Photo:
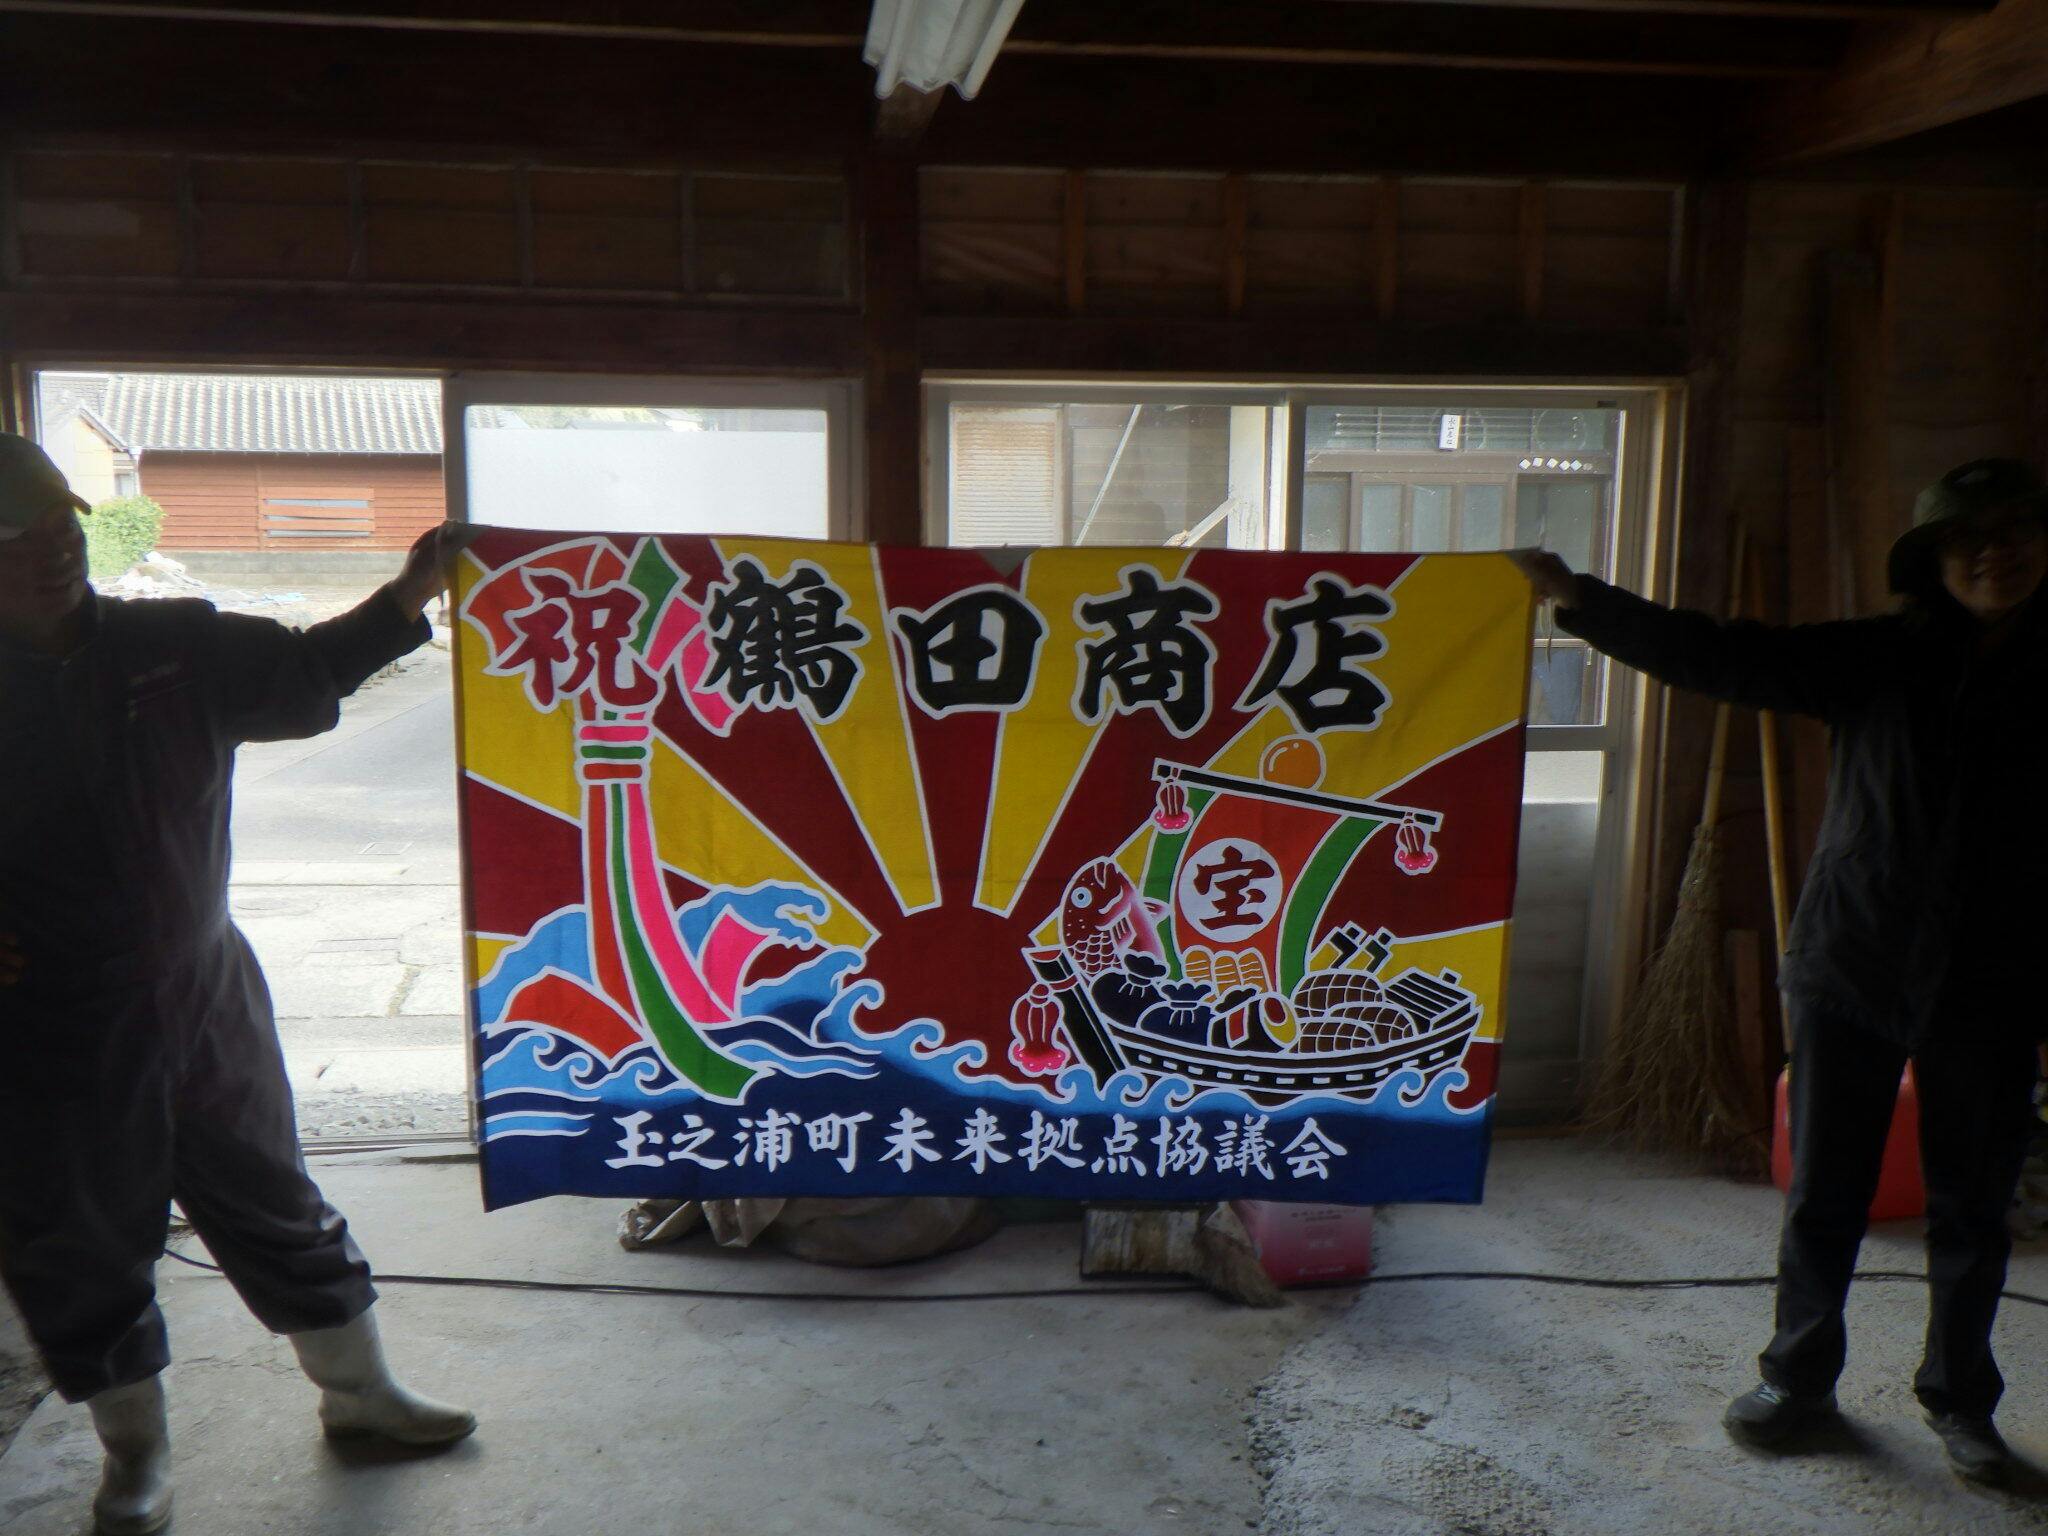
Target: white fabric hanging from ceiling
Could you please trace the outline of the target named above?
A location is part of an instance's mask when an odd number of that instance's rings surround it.
[[[900,83],[928,93],[951,83],[962,98],[974,98],[1025,0],[875,0],[863,57],[877,69],[876,96],[888,97]]]

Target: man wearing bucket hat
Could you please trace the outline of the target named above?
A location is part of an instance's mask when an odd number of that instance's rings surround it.
[[[1958,1474],[1987,1483],[2007,1480],[2012,1462],[1991,1417],[2004,1388],[1990,1344],[2011,1247],[2005,1220],[2027,1147],[2045,1006],[2037,952],[2048,924],[2048,795],[2042,794],[2048,747],[2048,492],[2027,464],[1991,458],[1960,466],[1919,495],[1912,528],[1891,549],[1888,575],[1902,611],[1880,617],[1783,629],[1661,608],[1532,551],[1516,556],[1540,596],[1557,602],[1559,622],[1603,652],[1668,684],[1755,707],[1815,715],[1831,727],[1828,802],[1779,975],[1792,1028],[1792,1165],[1779,1253],[1776,1334],[1760,1358],[1762,1383],[1730,1403],[1723,1424],[1742,1443],[1782,1449],[1837,1417],[1834,1388],[1847,1356],[1843,1313],[1904,1065],[1915,1065],[1927,1204],[1929,1327],[1914,1390]]]
[[[291,1338],[331,1434],[380,1434],[411,1445],[447,1443],[471,1432],[471,1414],[415,1395],[391,1379],[377,1340],[369,1266],[305,1170],[265,982],[227,907],[229,797],[235,748],[243,741],[310,737],[335,725],[341,698],[429,636],[422,610],[441,590],[461,533],[447,524],[416,542],[400,575],[352,611],[302,632],[193,601],[113,602],[87,586],[80,500],[34,442],[0,433],[0,1050],[0,1272],[60,1393],[87,1403],[107,1453],[94,1513],[102,1533],[154,1532],[171,1518],[163,1371],[169,1357],[152,1281],[174,1198],[258,1319]]]

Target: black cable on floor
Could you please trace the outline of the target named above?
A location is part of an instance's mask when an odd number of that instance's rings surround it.
[[[982,1291],[905,1293],[896,1292],[866,1293],[750,1290],[503,1278],[376,1273],[377,1284],[625,1296],[664,1296],[702,1299],[901,1303],[1208,1293],[1209,1287],[1195,1283],[1063,1287]],[[1341,1284],[1350,1288],[1409,1282],[1516,1282],[1611,1290],[1735,1289],[1774,1286],[1775,1275],[1650,1278],[1586,1276],[1518,1271],[1445,1270],[1378,1274]],[[1861,1282],[1924,1282],[1926,1275],[1904,1271],[1860,1271],[1853,1278]],[[218,1275],[220,1266],[167,1249],[166,1256],[191,1267]],[[2048,1297],[2005,1290],[2004,1299],[2048,1308]]]

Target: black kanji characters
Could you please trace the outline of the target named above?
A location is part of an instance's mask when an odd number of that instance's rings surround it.
[[[1363,622],[1392,615],[1393,602],[1378,587],[1353,587],[1329,574],[1312,577],[1307,595],[1293,602],[1269,602],[1266,621],[1274,637],[1262,669],[1237,706],[1247,711],[1276,694],[1302,730],[1312,732],[1343,728],[1373,729],[1390,698],[1383,685],[1370,673],[1353,664],[1385,653],[1386,640]]]
[[[1210,705],[1210,674],[1216,655],[1213,644],[1192,621],[1215,616],[1219,607],[1213,595],[1191,582],[1164,583],[1147,567],[1135,566],[1125,569],[1123,590],[1117,595],[1082,599],[1075,608],[1083,624],[1105,632],[1100,638],[1079,642],[1083,665],[1076,698],[1076,713],[1093,722],[1104,714],[1104,692],[1114,695],[1113,710],[1128,713],[1147,706],[1158,710],[1176,736],[1189,736],[1207,719]]]
[[[757,561],[742,556],[729,566],[729,583],[714,589],[707,613],[708,638],[715,660],[706,677],[706,687],[721,689],[736,707],[751,702],[764,709],[806,707],[815,723],[837,719],[862,671],[856,651],[869,638],[864,627],[844,614],[849,598],[816,567],[799,561],[782,583],[772,582]]]
[[[893,619],[907,646],[910,660],[907,682],[918,701],[934,716],[958,709],[1006,709],[1021,704],[1030,693],[1038,649],[1048,630],[1043,618],[1017,594],[1002,587],[981,587],[959,592],[921,614],[899,609]]]

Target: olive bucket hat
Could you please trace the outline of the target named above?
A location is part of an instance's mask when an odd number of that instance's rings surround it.
[[[1914,527],[1895,541],[1888,558],[1888,584],[1893,593],[1910,593],[1922,589],[1933,576],[1936,555],[1945,536],[1958,526],[1980,516],[2009,509],[2028,508],[2048,522],[2048,487],[2026,462],[2006,457],[1975,460],[1955,468],[1920,493],[1914,505]]]
[[[84,498],[71,491],[61,471],[41,447],[28,438],[13,433],[0,433],[0,540],[14,537],[34,524],[54,504],[65,504],[88,514],[92,508]]]

